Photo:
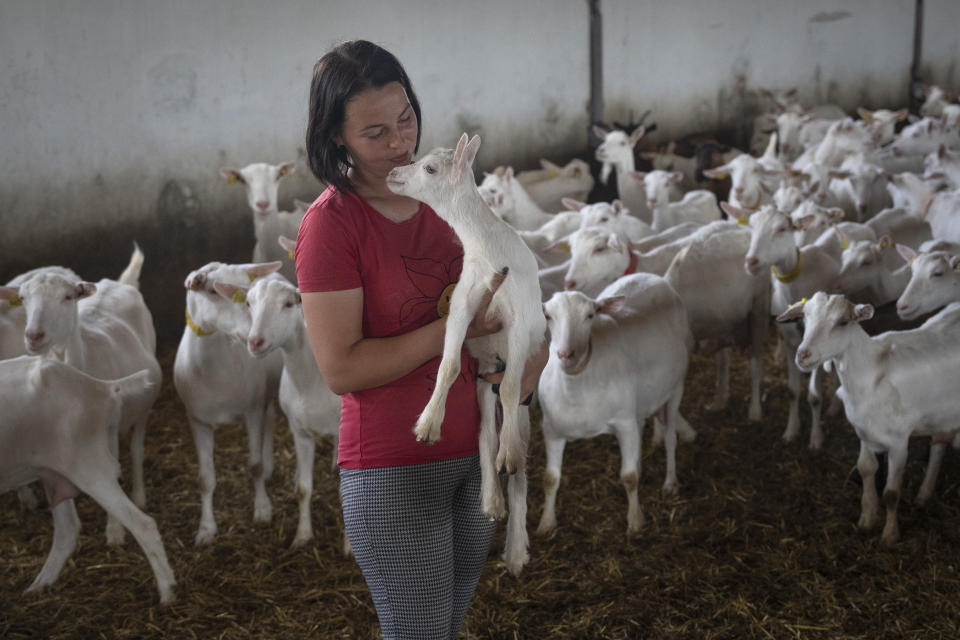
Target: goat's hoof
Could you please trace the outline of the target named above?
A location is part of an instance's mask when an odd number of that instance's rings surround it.
[[[211,544],[216,536],[217,530],[215,527],[211,529],[207,529],[201,528],[196,534],[194,542],[195,546],[203,546]]]

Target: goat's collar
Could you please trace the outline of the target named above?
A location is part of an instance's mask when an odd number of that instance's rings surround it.
[[[779,273],[775,265],[771,265],[771,272],[776,279],[783,283],[790,283],[797,279],[801,271],[802,255],[799,246],[796,249],[796,262],[794,268],[789,272],[785,274]]]
[[[212,335],[217,332],[214,330],[206,331],[201,329],[193,320],[189,313],[189,309],[185,309],[185,318],[187,326],[193,331],[196,336],[200,337],[204,337]]]
[[[628,275],[633,274],[636,272],[638,264],[638,256],[633,250],[631,245],[628,245],[628,253],[630,257],[628,265],[623,275]]]
[[[574,376],[578,375],[585,370],[590,361],[592,353],[592,337],[588,342],[586,353],[581,363],[577,365],[575,369],[568,371],[564,371],[567,375]]]

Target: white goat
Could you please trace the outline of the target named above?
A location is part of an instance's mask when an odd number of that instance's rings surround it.
[[[538,206],[518,180],[515,179],[512,167],[507,167],[501,171],[486,174],[478,189],[480,194],[487,205],[495,214],[516,230],[531,231],[538,229],[543,225],[551,220],[553,216]]]
[[[934,251],[919,253],[908,247],[898,245],[897,249],[910,267],[910,277],[897,301],[897,312],[901,319],[911,320],[951,303],[960,301],[960,252]]]
[[[279,211],[278,192],[281,179],[295,172],[295,163],[287,162],[276,165],[265,163],[252,163],[240,169],[226,168],[220,169],[220,174],[229,184],[240,183],[245,186],[248,204],[253,213],[254,230],[256,240],[251,261],[258,263],[277,260],[284,261],[280,272],[291,281],[296,283],[295,265],[278,247],[278,236],[296,237],[305,209],[299,206],[292,212]]]
[[[769,204],[772,200],[772,195],[779,183],[773,183],[774,179],[779,180],[785,169],[782,163],[776,159],[774,151],[777,136],[773,135],[764,155],[758,158],[745,154],[737,156],[725,164],[703,172],[705,176],[721,180],[729,176],[731,180],[731,186],[728,202],[739,209],[750,211],[754,211],[764,204]]]
[[[960,242],[960,218],[956,215],[960,208],[960,190],[952,190],[936,191],[919,177],[911,173],[903,173],[892,176],[887,186],[896,207],[904,207],[910,214],[927,221],[933,238],[952,242]]]
[[[672,172],[655,170],[646,173],[634,171],[633,175],[644,182],[648,208],[652,211],[653,230],[662,231],[684,222],[692,222],[704,224],[719,220],[723,217],[714,193],[708,190],[694,190],[686,192],[679,201],[670,202],[670,189],[683,181],[683,175],[680,171]]]
[[[102,379],[116,379],[147,368],[153,386],[153,399],[159,392],[162,371],[156,357],[156,336],[151,314],[138,290],[132,285],[104,278],[95,284],[74,279],[58,269],[43,269],[26,279],[17,287],[0,288],[0,298],[15,299],[26,310],[23,338],[27,354],[46,355],[63,361],[92,376]],[[129,433],[132,474],[132,498],[139,507],[145,506],[146,500],[143,472],[144,436],[152,402],[125,408],[119,428],[110,442],[112,453],[118,455],[118,436]],[[129,264],[122,277],[129,282],[137,282],[144,256],[136,247]],[[106,532],[108,544],[121,544],[124,537],[123,527],[114,517],[108,517]]]
[[[673,495],[677,490],[675,457],[676,431],[692,339],[681,300],[663,278],[649,274],[637,274],[616,280],[595,301],[580,292],[559,292],[543,306],[551,336],[550,356],[539,382],[538,398],[543,412],[543,430],[547,459],[544,480],[545,502],[537,533],[547,533],[556,527],[555,503],[561,475],[562,456],[566,442],[612,432],[617,437],[621,453],[620,478],[628,497],[627,532],[639,531],[645,520],[637,499],[644,418],[657,413],[665,425],[666,475],[662,492]]]
[[[197,453],[201,499],[201,520],[195,539],[197,545],[210,543],[218,531],[213,512],[213,494],[216,484],[213,455],[214,431],[218,425],[244,421],[248,435],[249,455],[248,459],[254,481],[254,522],[269,522],[273,510],[264,485],[273,470],[273,432],[275,425],[275,404],[282,367],[282,358],[278,352],[259,360],[252,358],[246,350],[242,305],[224,300],[214,286],[218,282],[247,287],[254,280],[277,271],[282,263],[230,265],[212,262],[190,273],[186,279],[186,325],[177,350],[174,365],[174,385],[185,407]]]
[[[886,520],[882,535],[882,543],[891,547],[899,538],[897,513],[910,436],[950,434],[957,430],[960,411],[960,396],[954,390],[954,382],[960,375],[960,305],[952,304],[914,330],[889,332],[870,337],[858,323],[870,319],[875,311],[870,304],[854,305],[842,296],[818,292],[804,304],[795,304],[777,318],[780,322],[802,316],[804,323],[803,339],[796,353],[796,364],[801,370],[810,371],[829,359],[833,361],[841,383],[838,393],[843,402],[846,415],[861,442],[857,465],[862,481],[861,511],[858,527],[869,530],[878,520],[880,509],[874,478],[878,465],[875,453],[888,453],[888,470],[883,502],[886,508]]]
[[[654,229],[644,221],[631,215],[629,211],[620,200],[616,199],[611,203],[601,202],[590,204],[580,203],[581,222],[580,228],[592,226],[602,226],[622,233],[628,237],[631,242],[638,242],[655,234]]]
[[[503,409],[503,424],[497,449],[493,399],[488,384],[478,380],[478,396],[481,413],[480,455],[483,478],[483,510],[489,516],[500,517],[504,514],[495,469],[505,468],[514,475],[509,486],[511,514],[505,560],[509,570],[516,575],[527,560],[525,523],[526,491],[525,457],[529,434],[529,413],[520,408],[521,373],[528,359],[539,350],[545,337],[546,323],[542,310],[536,259],[514,230],[494,214],[480,196],[472,175],[472,164],[480,144],[480,137],[463,134],[455,150],[437,148],[411,165],[394,168],[387,177],[387,185],[393,192],[427,202],[453,229],[464,247],[463,270],[451,297],[442,357],[434,391],[414,429],[419,442],[433,442],[439,438],[448,390],[459,372],[460,353],[468,326],[493,275],[498,272],[509,273],[489,302],[488,316],[500,318],[504,328],[500,332],[467,341],[467,347],[478,362],[480,371],[494,371],[498,360],[505,362],[504,377],[498,390]]]
[[[749,249],[745,255],[744,268],[748,274],[760,275],[769,272],[772,283],[771,313],[780,314],[796,301],[832,286],[840,270],[840,263],[828,248],[815,244],[799,247],[796,243],[790,218],[772,207],[765,207],[749,217],[751,236]],[[791,395],[787,425],[782,437],[785,442],[792,442],[799,433],[798,405],[801,388],[801,373],[794,365],[794,355],[801,338],[794,324],[782,324],[778,327],[787,360],[788,385]],[[820,449],[823,443],[820,411],[822,399],[819,389],[819,370],[810,378],[807,397],[812,416],[809,449]],[[745,219],[746,214],[724,208],[731,214]]]
[[[319,371],[308,341],[299,292],[293,285],[281,279],[260,278],[248,290],[225,283],[215,283],[215,288],[229,300],[244,298],[251,319],[246,341],[247,350],[255,358],[263,358],[277,350],[282,354],[283,368],[279,389],[279,401],[293,438],[296,457],[295,490],[299,511],[298,527],[290,548],[301,547],[313,538],[310,509],[313,486],[313,471],[316,437],[330,437],[333,441],[333,466],[336,466],[340,416],[340,398],[330,390]],[[350,554],[350,545],[344,536],[343,554]]]
[[[562,200],[567,197],[582,201],[586,200],[594,185],[594,180],[588,163],[578,158],[573,158],[562,168],[545,159],[540,159],[541,170],[519,172],[515,177],[526,190],[529,195],[540,208],[548,212],[559,212],[565,209]]]
[[[619,198],[631,213],[648,224],[652,224],[652,212],[647,208],[645,192],[642,181],[632,176],[631,172],[635,170],[634,147],[647,131],[641,124],[629,136],[623,131],[618,129],[609,131],[599,126],[593,126],[593,133],[604,141],[596,148],[595,158],[602,163],[600,178],[601,184],[606,184],[612,170],[616,171],[617,186]]]
[[[93,378],[66,364],[50,358],[24,356],[0,361],[0,487],[1,492],[38,480],[43,484],[53,514],[54,532],[52,545],[44,566],[26,591],[36,591],[54,583],[75,548],[80,526],[73,498],[81,491],[89,495],[113,518],[129,530],[143,550],[154,573],[162,604],[173,602],[175,581],[154,519],[142,512],[123,491],[118,483],[119,465],[110,444],[122,422],[122,415],[131,406],[150,406],[156,393],[157,381],[149,371],[141,371],[121,379],[105,381]]]

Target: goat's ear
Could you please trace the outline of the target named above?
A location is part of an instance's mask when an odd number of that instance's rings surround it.
[[[701,172],[708,178],[722,180],[728,176],[729,168],[727,165],[723,165],[712,169],[706,169]]]
[[[19,306],[23,303],[19,296],[19,287],[6,287],[0,286],[0,300],[6,300],[10,306]]]
[[[456,182],[459,181],[467,168],[471,167],[480,144],[480,139],[478,135],[469,140],[467,134],[463,133],[459,141],[453,157],[453,169],[451,179]]]
[[[870,122],[873,118],[873,113],[863,107],[858,107],[857,112],[861,119],[865,122]]]
[[[611,204],[612,209],[616,215],[619,215],[625,211],[622,201],[618,199],[614,199]]]
[[[289,253],[292,260],[295,251],[296,245],[296,240],[294,240],[282,235],[278,236],[278,242],[279,246]]]
[[[816,215],[805,215],[793,221],[793,227],[798,230],[806,230],[814,223],[816,219]]]
[[[806,302],[806,298],[790,306],[776,318],[776,322],[786,322],[803,316],[803,308]]]
[[[568,239],[564,238],[553,243],[544,248],[544,251],[554,253],[571,253],[571,247],[569,243]]]
[[[853,320],[859,323],[871,319],[874,315],[874,307],[869,304],[858,304],[853,306]]]
[[[278,174],[278,178],[294,173],[296,169],[295,162],[286,162],[279,166]]]
[[[749,215],[743,210],[733,205],[726,201],[721,201],[720,204],[721,209],[731,218],[733,218],[738,224],[745,225],[749,224]]]
[[[546,159],[541,158],[539,161],[541,168],[550,172],[553,174],[554,172],[558,174],[562,171],[560,167]]]
[[[618,312],[625,306],[626,296],[611,296],[613,297],[603,298],[596,301],[595,306],[596,312],[609,315]]]
[[[640,125],[632,133],[629,138],[629,143],[631,147],[635,146],[638,141],[643,137],[646,132],[646,126]]]
[[[607,136],[609,132],[605,129],[599,125],[595,125],[591,128],[595,136],[601,139],[603,139]]]
[[[896,248],[901,257],[908,263],[912,262],[912,260],[916,258],[917,252],[913,248],[903,244],[897,244]]]
[[[95,284],[90,282],[79,282],[76,286],[76,291],[78,299],[86,298],[92,295],[96,292],[97,288]]]
[[[960,256],[950,256],[949,260],[949,264],[952,269],[956,270],[960,270]]]
[[[283,265],[283,261],[275,261],[271,262],[255,264],[247,269],[247,274],[251,281],[261,277],[263,277],[279,270]]]
[[[226,180],[228,184],[239,182],[246,185],[246,181],[242,175],[238,170],[230,168],[220,168],[220,175]]]
[[[670,177],[671,182],[676,183],[681,183],[684,178],[684,175],[682,171],[674,171]]]
[[[246,290],[232,284],[216,281],[212,284],[214,288],[220,296],[228,300],[241,301],[246,301]],[[243,300],[239,300],[242,296]]]
[[[581,202],[572,198],[568,197],[563,197],[561,200],[562,205],[570,210],[574,211],[578,211],[587,205],[587,203]]]

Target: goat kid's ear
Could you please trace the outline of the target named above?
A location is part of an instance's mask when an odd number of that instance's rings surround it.
[[[283,265],[283,261],[275,261],[271,262],[255,264],[246,269],[247,274],[251,281],[261,277],[263,277],[279,270]]]
[[[869,304],[858,304],[853,307],[853,320],[859,323],[871,319],[874,315],[874,307]]]
[[[805,299],[793,304],[789,307],[776,318],[776,321],[781,323],[796,319],[803,316],[803,308],[806,302]]]
[[[278,243],[280,247],[287,251],[291,253],[295,251],[296,245],[296,240],[280,235],[278,238]]]
[[[554,253],[571,253],[571,247],[567,239],[561,239],[545,247],[544,251]]]
[[[296,169],[295,162],[286,162],[279,166],[278,174],[278,178],[294,173]]]
[[[620,215],[625,209],[621,200],[616,199],[610,204],[615,214],[616,215]]]
[[[629,139],[629,143],[631,147],[635,146],[638,141],[643,137],[646,132],[646,126],[640,125],[634,130]]]
[[[609,131],[598,125],[594,125],[592,128],[592,131],[597,138],[603,139],[607,136]]]
[[[604,298],[596,301],[596,312],[609,315],[618,312],[624,307],[626,298],[625,296],[611,296],[613,297]]]
[[[550,172],[559,174],[562,171],[560,167],[546,159],[541,158],[539,161],[541,168]]]
[[[743,210],[733,205],[726,201],[721,201],[720,204],[721,209],[730,217],[736,220],[740,224],[749,224],[749,215]]]
[[[570,210],[577,211],[581,210],[583,207],[587,206],[587,203],[581,202],[569,197],[564,197],[561,199],[561,203]]]
[[[956,270],[960,270],[960,256],[950,256],[949,260],[949,264],[952,269]],[[902,245],[898,245],[898,249],[899,247]]]
[[[0,286],[0,300],[7,300],[11,306],[18,306],[22,304],[19,297],[19,287],[6,287]]]
[[[220,175],[226,180],[228,184],[239,182],[246,185],[246,181],[240,172],[234,169],[228,168],[220,168]]]
[[[79,282],[76,286],[76,291],[78,299],[82,299],[90,296],[94,294],[97,290],[96,285],[90,282]]]
[[[454,152],[452,172],[451,177],[453,181],[458,182],[468,167],[472,167],[473,162],[480,145],[480,139],[478,135],[468,140],[468,133],[463,133]]]
[[[916,258],[917,252],[913,248],[906,245],[901,244],[897,244],[896,248],[901,257],[908,263],[912,262],[912,260]]]
[[[247,289],[227,283],[217,281],[213,283],[214,288],[222,297],[237,303],[241,303],[246,301]]]
[[[814,223],[816,219],[816,215],[808,215],[800,217],[799,219],[793,221],[793,225],[795,229],[800,230],[806,230]]]

